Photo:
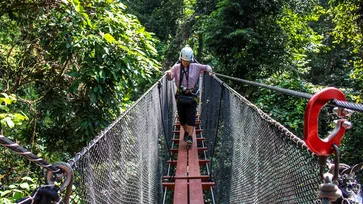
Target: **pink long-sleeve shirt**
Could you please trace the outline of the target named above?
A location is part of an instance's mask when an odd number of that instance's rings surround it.
[[[188,82],[184,73],[183,80],[181,84],[183,87],[187,87],[188,89],[194,88],[197,82],[200,75],[201,71],[208,71],[208,72],[212,71],[212,69],[209,65],[205,65],[197,63],[190,63],[189,68]],[[176,86],[179,87],[180,79],[180,70],[181,64],[175,64],[170,70],[171,72],[171,76],[170,74],[171,79],[175,79]],[[188,67],[184,67],[185,71],[187,68]]]

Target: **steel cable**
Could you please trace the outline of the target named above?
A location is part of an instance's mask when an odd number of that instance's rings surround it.
[[[303,98],[310,99],[313,95],[306,93],[292,90],[268,85],[262,83],[254,82],[242,79],[229,76],[213,72],[216,76],[218,76],[247,84],[265,88],[272,90],[289,95],[298,97]],[[338,99],[334,99],[327,104],[329,106],[335,106],[343,108],[346,108],[355,111],[363,113],[363,104],[359,104],[350,102],[337,100]]]

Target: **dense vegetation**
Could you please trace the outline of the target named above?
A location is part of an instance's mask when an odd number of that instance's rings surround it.
[[[131,0],[122,1],[106,0],[61,0],[57,1],[35,0],[8,0],[0,3],[0,94],[0,110],[1,132],[51,162],[69,159],[112,121],[166,70],[176,61],[179,50],[187,43],[194,48],[197,59],[202,62],[211,64],[217,72],[232,76],[295,90],[313,93],[325,86],[334,86],[343,90],[351,102],[363,103],[363,4],[357,0],[283,0],[271,1],[253,0]],[[306,100],[283,95],[234,82],[229,82],[231,86],[250,99],[271,116],[301,137],[303,130],[303,117]],[[0,197],[21,197],[25,191],[17,190],[20,184],[24,190],[29,189],[30,175],[34,178],[37,168],[24,161],[19,162],[19,158],[4,149],[0,149]],[[343,162],[350,164],[362,163],[363,148],[361,136],[363,116],[356,113],[352,119],[354,126],[344,138],[342,146]],[[10,190],[2,191],[1,186],[17,182]],[[330,127],[321,127],[326,134]]]

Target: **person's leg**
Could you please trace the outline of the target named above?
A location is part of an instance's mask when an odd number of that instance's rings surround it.
[[[185,132],[190,132],[186,123],[183,125],[182,126]]]
[[[184,138],[183,136],[184,141],[187,141],[188,134],[189,134],[187,123],[187,115],[186,113],[187,111],[185,106],[177,103],[177,108],[179,117],[180,125],[181,126],[183,127],[184,133]],[[180,135],[179,139],[182,139],[182,135]]]
[[[187,118],[186,124],[187,122],[187,127],[189,135],[187,141],[189,144],[193,143],[192,135],[194,130],[196,117],[196,103],[191,104],[193,105],[188,106],[187,111],[186,110],[187,114],[186,118]]]

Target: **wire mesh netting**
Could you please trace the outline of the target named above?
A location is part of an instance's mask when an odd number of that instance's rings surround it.
[[[212,156],[212,175],[215,181],[215,197],[216,203],[311,203],[318,202],[318,184],[321,183],[319,175],[319,168],[317,160],[303,145],[303,141],[298,138],[281,125],[269,117],[243,97],[234,91],[217,78],[206,76],[203,81],[203,90],[201,112],[202,124],[207,142],[209,155]]]
[[[218,79],[205,75],[203,81],[202,102],[200,108],[202,124],[207,142],[209,157],[213,156],[211,165],[212,175],[215,180],[215,197],[216,203],[313,203],[317,200],[317,188],[319,183],[318,166],[317,160],[305,148],[298,145],[301,141],[280,124],[270,118],[248,101]],[[75,171],[75,189],[72,195],[72,203],[161,203],[162,197],[162,175],[166,175],[166,161],[169,157],[168,150],[171,145],[172,128],[176,112],[176,107],[174,99],[175,85],[163,78],[147,92],[129,109],[98,136],[70,162]]]
[[[129,109],[98,136],[73,159],[69,163],[73,166],[75,173],[75,189],[71,197],[71,203],[160,203],[162,196],[162,192],[161,181],[167,157],[167,151],[171,138],[166,139],[165,134],[171,136],[173,119],[175,118],[174,102],[173,98],[174,92],[174,85],[163,78],[150,89]]]

